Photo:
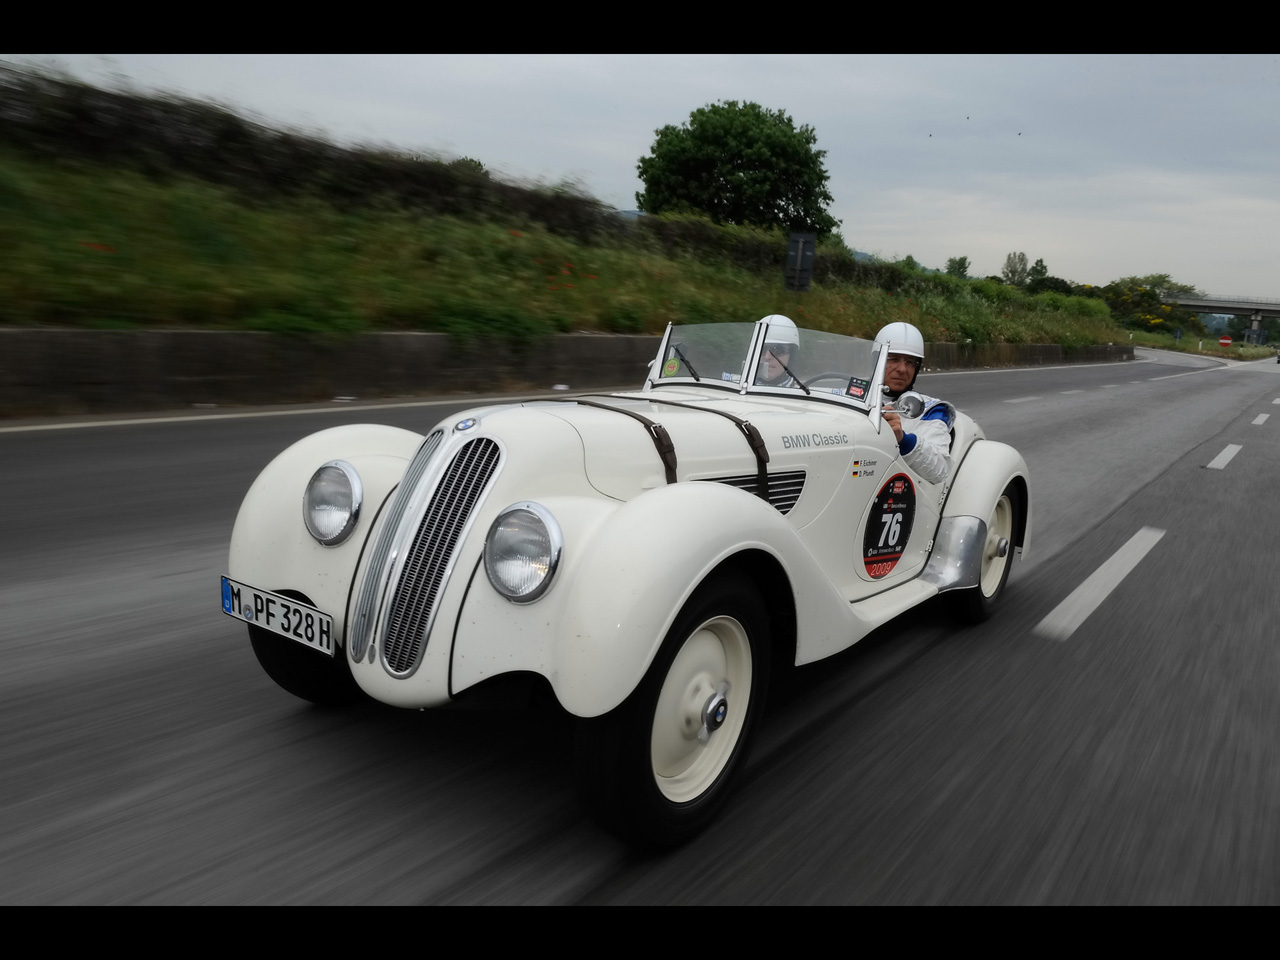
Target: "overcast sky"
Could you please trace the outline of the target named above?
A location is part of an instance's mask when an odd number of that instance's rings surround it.
[[[619,210],[636,208],[637,160],[649,152],[657,127],[685,122],[692,110],[718,100],[755,101],[814,128],[830,174],[831,208],[849,245],[891,259],[911,254],[924,265],[942,268],[950,256],[968,256],[972,275],[998,274],[1010,250],[1043,259],[1052,276],[1101,285],[1122,276],[1163,273],[1212,293],[1280,298],[1280,61],[1276,56],[448,55],[129,55],[0,56],[12,62],[57,63],[84,79],[212,99],[258,119],[322,134],[332,139],[478,159],[498,175],[553,184],[569,180]]]

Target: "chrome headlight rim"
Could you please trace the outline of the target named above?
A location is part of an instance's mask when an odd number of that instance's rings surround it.
[[[553,585],[563,551],[563,535],[554,515],[543,505],[534,501],[520,501],[511,504],[501,510],[491,525],[485,539],[483,562],[487,578],[496,592],[510,602],[520,604],[532,603],[546,595]],[[545,531],[549,547],[545,561],[545,573],[535,586],[521,593],[511,588],[496,572],[496,565],[499,559],[496,555],[495,536],[511,515],[523,511],[532,515]]]
[[[309,533],[317,542],[326,547],[339,545],[348,539],[358,524],[363,498],[363,489],[361,480],[355,466],[344,460],[331,460],[321,465],[308,481],[303,498],[303,513],[304,523]],[[335,468],[342,474],[348,484],[350,504],[344,507],[347,512],[347,516],[341,528],[335,533],[327,535],[317,528],[312,519],[313,493],[323,473]]]

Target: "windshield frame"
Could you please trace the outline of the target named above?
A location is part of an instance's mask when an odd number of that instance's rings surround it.
[[[652,362],[643,388],[645,392],[661,387],[701,387],[734,393],[743,396],[767,396],[791,400],[806,400],[849,407],[868,414],[878,430],[883,399],[883,388],[887,351],[882,343],[815,330],[800,330],[801,339],[806,332],[829,342],[846,341],[871,344],[873,364],[864,397],[860,399],[848,394],[806,389],[799,386],[774,386],[756,383],[755,373],[762,362],[770,324],[765,318],[755,322],[736,382],[724,378],[728,371],[715,378],[710,371],[698,371],[698,377],[683,373],[683,362],[672,376],[663,376],[661,371],[679,331],[694,328],[724,327],[726,324],[668,324],[660,343],[657,355]],[[850,371],[849,376],[854,377],[863,371]],[[735,323],[735,328],[747,325]]]

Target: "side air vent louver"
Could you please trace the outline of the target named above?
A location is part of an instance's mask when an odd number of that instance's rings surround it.
[[[794,507],[802,492],[805,481],[805,471],[791,471],[768,474],[768,499],[771,505],[785,515]],[[758,477],[754,474],[741,476],[714,478],[714,482],[719,482],[734,486],[754,495],[758,489]]]
[[[438,484],[403,563],[399,579],[390,598],[385,637],[381,645],[381,655],[385,668],[394,675],[404,675],[415,669],[420,659],[437,597],[461,532],[499,464],[499,446],[488,438],[478,438],[467,443],[458,451]]]
[[[428,436],[416,453],[392,497],[387,516],[373,549],[365,580],[361,588],[347,633],[349,654],[355,661],[362,659],[370,640],[376,614],[379,590],[388,556],[416,488],[443,439],[443,431],[437,430]]]

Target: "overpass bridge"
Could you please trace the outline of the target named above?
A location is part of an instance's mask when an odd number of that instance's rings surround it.
[[[1246,342],[1263,343],[1266,339],[1261,328],[1261,319],[1280,317],[1280,300],[1227,296],[1207,296],[1201,297],[1172,297],[1160,298],[1163,303],[1179,306],[1198,313],[1229,314],[1252,317],[1251,330],[1246,331]]]
[[[1177,305],[1198,313],[1212,313],[1251,316],[1256,321],[1266,317],[1271,318],[1280,317],[1280,300],[1227,296],[1206,296],[1200,298],[1182,297],[1173,297],[1161,298],[1161,302],[1172,305]]]

